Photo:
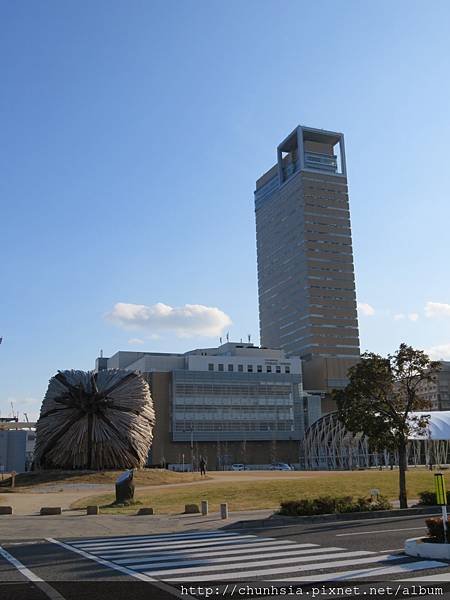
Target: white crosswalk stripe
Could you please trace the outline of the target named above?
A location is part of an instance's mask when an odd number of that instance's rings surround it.
[[[299,545],[294,549],[290,546],[270,546],[266,544],[267,548],[255,549],[256,554],[252,554],[252,560],[263,558],[273,558],[285,556],[314,554],[316,556],[321,553],[343,550],[339,547],[320,548],[316,547],[297,550],[297,548],[303,545]],[[248,549],[231,551],[227,547],[227,555],[223,558],[223,551],[194,553],[190,553],[188,562],[192,564],[195,562],[209,564],[213,562],[228,562],[233,559],[239,560],[242,553],[248,554]],[[162,566],[160,561],[165,560],[170,560],[172,567],[176,562],[172,554],[168,554],[150,555],[152,554],[134,558],[116,559],[113,561],[119,564],[124,563],[130,564],[135,563],[137,568],[149,568],[152,563],[156,563],[160,568]],[[211,557],[219,557],[218,559],[205,561],[196,559],[209,558]],[[178,564],[184,564],[187,562],[185,558]],[[149,563],[140,565],[136,563]]]
[[[314,581],[333,581],[359,579],[363,580],[367,577],[384,577],[391,574],[406,573],[414,571],[435,568],[448,567],[448,564],[436,561],[422,560],[423,561],[412,562],[391,566],[382,567],[371,569],[366,569],[338,572],[321,574],[313,577]],[[305,577],[297,578],[289,578],[290,582],[295,583],[311,581],[312,577]]]
[[[403,575],[427,569],[439,569],[450,566],[441,561],[419,560],[397,553],[351,550],[334,546],[324,547],[311,543],[298,543],[294,541],[231,532],[209,531],[204,532],[165,534],[107,538],[95,538],[65,542],[70,546],[98,560],[107,561],[111,566],[129,570],[139,576],[158,579],[174,584],[191,583],[265,580],[277,583],[284,581],[295,583],[375,578]]]

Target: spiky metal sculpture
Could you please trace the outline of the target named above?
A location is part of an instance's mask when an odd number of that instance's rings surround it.
[[[100,470],[112,468],[139,468],[145,464],[152,439],[155,416],[149,386],[139,373],[121,370],[105,370],[98,373],[72,370],[59,372],[50,379],[36,428],[36,442],[34,464],[35,469],[77,469]]]

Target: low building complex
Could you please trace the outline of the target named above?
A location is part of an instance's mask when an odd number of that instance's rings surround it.
[[[246,344],[228,342],[216,348],[195,349],[182,354],[121,351],[109,358],[103,357],[97,359],[96,366],[98,370],[116,368],[137,371],[145,375],[151,388],[156,415],[156,423],[150,460],[151,464],[170,464],[177,468],[196,468],[201,456],[206,457],[209,468],[226,468],[235,463],[266,465],[281,461],[293,464],[298,463],[300,441],[307,427],[321,416],[321,396],[304,392],[302,383],[301,362],[299,358],[287,356],[283,350],[277,350]]]

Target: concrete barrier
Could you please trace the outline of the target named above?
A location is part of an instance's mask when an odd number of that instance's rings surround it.
[[[62,513],[62,508],[60,507],[42,507],[40,510],[40,515],[61,515]]]
[[[208,501],[206,500],[202,500],[201,503],[201,512],[203,516],[207,516],[209,511],[208,506]]]
[[[222,503],[220,506],[220,510],[221,518],[224,519],[228,519],[228,504],[226,503]]]
[[[98,515],[99,513],[99,506],[97,505],[89,505],[91,506],[87,506],[87,510],[86,514],[89,515]]]
[[[412,538],[405,541],[404,549],[406,555],[414,557],[426,558],[434,560],[441,560],[450,561],[450,544],[444,543],[434,543],[426,539],[428,538]]]
[[[154,511],[155,510],[151,507],[142,507],[144,508],[140,508],[137,513],[138,516],[145,515],[151,515],[155,514]]]
[[[8,515],[13,514],[13,510],[12,506],[0,506],[0,515]]]

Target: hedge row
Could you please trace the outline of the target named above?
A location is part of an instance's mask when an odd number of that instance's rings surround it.
[[[425,491],[419,493],[419,504],[425,506],[436,506],[437,502],[436,493],[431,491]],[[450,491],[448,491],[447,494],[447,505],[450,505]]]
[[[279,514],[290,516],[302,516],[343,513],[362,512],[381,510],[390,510],[392,506],[386,497],[379,496],[374,501],[370,498],[359,498],[355,500],[352,496],[333,497],[329,496],[324,496],[312,499],[306,499],[287,501],[281,501]]]

